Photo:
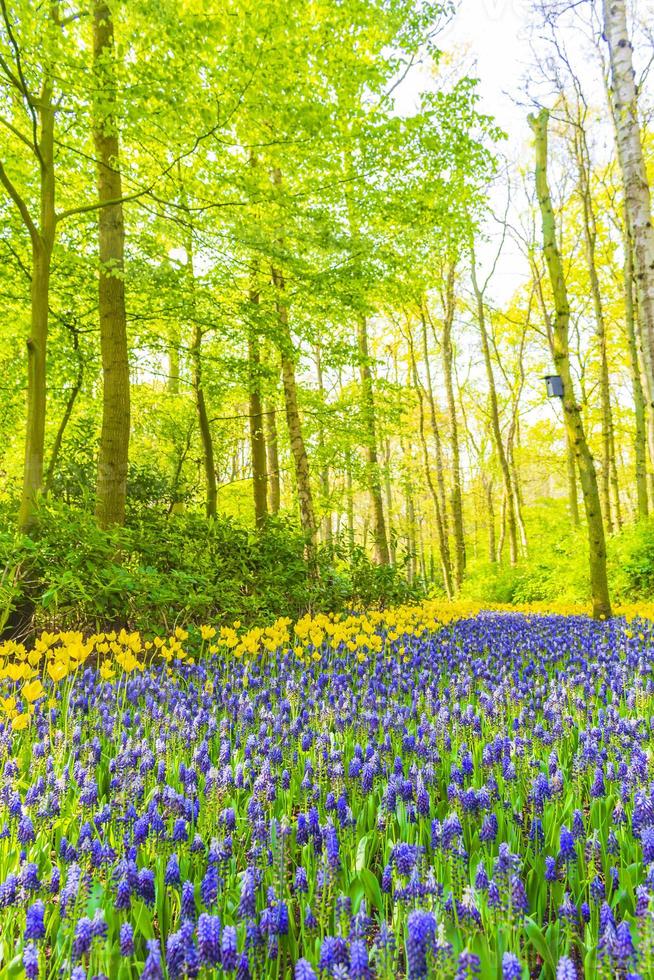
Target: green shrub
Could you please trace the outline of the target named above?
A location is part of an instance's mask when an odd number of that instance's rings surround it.
[[[319,549],[315,575],[306,563],[304,537],[291,522],[272,518],[259,535],[224,517],[209,521],[195,512],[167,517],[154,509],[142,508],[132,515],[126,528],[102,532],[89,511],[47,499],[39,507],[35,529],[30,536],[12,533],[7,522],[0,538],[0,566],[6,570],[0,580],[0,630],[7,620],[24,628],[79,628],[92,631],[117,624],[152,632],[179,623],[224,622],[267,623],[281,615],[297,618],[307,611],[335,612],[355,608],[388,605],[418,597],[419,591],[408,586],[402,569],[377,567],[360,549],[348,559],[338,548]]]

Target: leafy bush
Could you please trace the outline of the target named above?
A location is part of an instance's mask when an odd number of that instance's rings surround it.
[[[100,629],[110,625],[125,625],[147,631],[182,623],[204,621],[266,623],[281,615],[297,618],[307,611],[335,612],[351,608],[389,605],[419,596],[419,591],[408,586],[402,570],[376,567],[360,549],[348,560],[332,549],[320,549],[314,575],[306,563],[304,538],[293,523],[271,519],[262,533],[255,533],[224,517],[209,521],[194,512],[167,517],[154,510],[140,509],[123,529],[100,531],[91,512],[47,499],[40,506],[35,530],[30,536],[13,534],[7,521],[0,542],[0,631],[7,620],[15,628],[67,628]]]
[[[654,519],[651,518],[628,527],[619,535],[609,541],[609,559],[612,582],[616,592],[621,598],[631,600],[650,599],[654,594]]]

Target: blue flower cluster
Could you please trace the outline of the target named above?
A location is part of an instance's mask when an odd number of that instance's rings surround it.
[[[213,655],[194,663],[175,661],[106,681],[90,666],[65,686],[47,688],[26,731],[0,723],[0,975],[38,978],[285,977],[344,980],[451,978],[634,978],[654,975],[654,792],[651,745],[654,737],[654,627],[649,623],[487,613],[424,634],[385,638],[380,650],[353,650],[345,644],[300,662],[291,648],[253,662]]]

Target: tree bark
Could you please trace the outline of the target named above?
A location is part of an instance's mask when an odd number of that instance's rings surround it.
[[[603,0],[604,22],[604,34],[608,43],[611,69],[611,88],[610,95],[615,126],[618,155],[624,183],[625,205],[630,233],[632,237],[635,274],[646,365],[650,382],[648,386],[650,395],[654,394],[654,229],[652,225],[650,192],[647,176],[638,115],[637,95],[632,56],[633,50],[628,31],[625,0]]]
[[[396,565],[397,556],[396,539],[395,533],[393,529],[394,510],[393,505],[393,491],[391,475],[391,443],[389,438],[385,439],[384,454],[384,486],[385,502],[388,530],[388,538],[390,562],[392,565]]]
[[[486,498],[487,521],[488,531],[488,555],[490,563],[495,563],[497,559],[496,550],[495,517],[493,490],[493,478],[483,480],[483,482]]]
[[[318,426],[318,446],[322,462],[320,473],[321,507],[323,511],[321,526],[322,537],[325,544],[332,545],[333,530],[330,497],[330,477],[329,466],[326,461],[325,450],[324,427],[321,414]],[[324,406],[325,398],[321,352],[319,346],[315,347],[315,356],[317,379],[321,402],[321,410]]]
[[[276,418],[276,411],[271,402],[267,402],[265,411],[264,428],[266,444],[267,465],[269,485],[269,506],[271,514],[277,515],[280,509],[281,495],[278,447],[278,436]]]
[[[39,125],[38,148],[40,186],[40,206],[38,226],[33,221],[26,206],[11,183],[4,169],[0,165],[0,179],[17,206],[30,234],[32,258],[31,281],[31,312],[30,331],[27,343],[27,412],[25,438],[24,473],[18,525],[21,530],[28,530],[33,524],[36,500],[43,483],[46,409],[46,362],[49,320],[49,292],[51,261],[56,232],[55,199],[54,140],[55,109],[53,104],[51,84],[47,80],[41,90],[37,109]]]
[[[203,464],[205,475],[206,490],[205,511],[208,518],[215,518],[217,514],[217,482],[213,441],[204,392],[203,379],[202,348],[203,334],[200,324],[196,321],[193,330],[193,345],[191,351],[191,358],[193,366],[193,382],[203,453]],[[187,262],[192,262],[190,254]]]
[[[607,577],[605,536],[595,466],[586,438],[580,411],[575,397],[570,366],[568,341],[570,312],[562,263],[557,244],[555,221],[547,175],[549,112],[545,108],[536,116],[530,116],[529,121],[535,135],[536,153],[536,189],[542,217],[543,245],[555,303],[556,314],[553,332],[554,363],[563,383],[563,405],[565,422],[570,441],[574,448],[582,489],[588,529],[590,580],[594,617],[599,618],[611,617],[611,608]]]
[[[441,523],[443,536],[442,559],[447,565],[449,583],[453,581],[451,556],[449,541],[449,524],[442,447],[439,428],[436,415],[436,408],[432,382],[428,345],[426,316],[423,307],[420,308],[420,317],[422,330],[421,335],[425,368],[425,374],[427,382],[426,391],[429,408],[429,414],[435,449],[436,475]],[[416,384],[418,383],[416,372]]]
[[[566,427],[565,433],[566,469],[568,492],[568,506],[571,523],[575,527],[579,526],[580,522],[578,499],[576,464],[573,447]],[[541,277],[535,262],[530,253],[530,262],[534,278],[549,345],[553,357],[554,355],[554,344],[552,323],[543,292]]]
[[[582,116],[578,112],[578,118],[574,122],[574,146],[579,178],[579,194],[582,205],[582,215],[588,272],[595,319],[597,347],[599,358],[599,376],[602,452],[602,461],[600,487],[604,519],[609,533],[613,533],[614,524],[611,503],[611,480],[617,480],[617,471],[615,465],[614,440],[607,351],[606,325],[596,261],[597,227],[590,186],[590,160]],[[615,493],[617,503],[616,522],[619,527],[619,493]]]
[[[130,385],[125,303],[124,258],[125,238],[122,199],[122,185],[119,167],[119,144],[116,113],[116,85],[114,55],[114,28],[110,10],[106,0],[95,0],[93,8],[93,63],[96,92],[93,135],[97,162],[97,183],[99,208],[99,262],[98,297],[103,380],[103,407],[96,487],[96,519],[102,528],[124,524],[125,518],[130,430]]]
[[[461,587],[465,571],[466,559],[463,514],[461,469],[458,424],[454,391],[453,372],[454,358],[452,340],[452,331],[455,311],[454,294],[456,263],[451,260],[447,274],[442,339],[442,357],[448,413],[450,446],[452,458],[452,487],[451,500],[455,546],[455,581],[457,588]]]
[[[449,547],[445,532],[440,498],[432,478],[428,447],[425,435],[424,414],[424,397],[418,373],[410,325],[408,339],[414,388],[418,399],[418,410],[419,436],[422,449],[425,475],[427,486],[431,495],[434,507],[444,589],[448,598],[453,598],[453,591]]]
[[[627,337],[635,419],[634,449],[635,461],[635,478],[637,498],[637,519],[645,519],[648,515],[649,509],[647,483],[647,442],[645,400],[641,376],[635,320],[633,270],[633,259],[631,241],[625,216],[623,227],[625,321]]]
[[[249,427],[255,521],[256,526],[259,530],[264,526],[268,516],[267,499],[267,489],[268,483],[263,411],[263,401],[261,391],[261,359],[259,338],[255,322],[249,324],[248,335],[248,382],[249,404]],[[259,293],[253,283],[249,292],[249,298],[252,305],[254,320],[259,302]],[[252,271],[253,281],[256,274],[256,266]]]
[[[307,548],[312,556],[315,551],[317,531],[309,467],[300,418],[292,343],[288,322],[288,309],[284,299],[285,283],[281,269],[273,268],[272,273],[273,281],[278,292],[277,310],[280,328],[279,347],[286,416],[291,452],[294,464],[301,525],[307,541]]]
[[[388,565],[390,561],[378,456],[376,426],[376,414],[368,344],[367,318],[361,314],[357,320],[357,335],[360,360],[361,406],[367,462],[367,480],[373,512],[375,551],[376,561],[382,565]]]
[[[511,566],[517,564],[518,557],[517,530],[513,491],[509,465],[501,432],[497,394],[491,358],[486,321],[483,294],[479,286],[476,273],[476,259],[472,249],[471,258],[471,274],[473,289],[477,304],[477,314],[485,366],[489,387],[489,400],[491,428],[504,485],[506,500],[507,526],[509,541],[509,553]]]
[[[303,434],[298,402],[294,359],[295,353],[289,327],[285,277],[281,268],[273,265],[271,269],[272,280],[277,294],[276,302],[279,326],[279,334],[277,344],[280,355],[282,379],[284,393],[286,417],[291,451],[294,465],[301,524],[306,541],[307,553],[310,563],[314,564],[317,529],[311,484],[309,466]],[[273,184],[279,188],[282,183],[282,175],[279,168],[273,168]]]
[[[64,412],[60,421],[52,448],[44,483],[44,488],[46,493],[51,490],[54,476],[65,432],[73,412],[76,401],[82,388],[84,373],[84,361],[80,350],[78,330],[71,324],[69,328],[73,339],[73,346],[78,362],[77,372],[75,381],[69,392]]]

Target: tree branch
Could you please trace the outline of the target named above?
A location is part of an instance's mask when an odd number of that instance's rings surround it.
[[[33,243],[41,239],[37,228],[31,216],[24,200],[7,174],[2,163],[0,161],[0,181],[15,204],[18,209],[29,232]]]

